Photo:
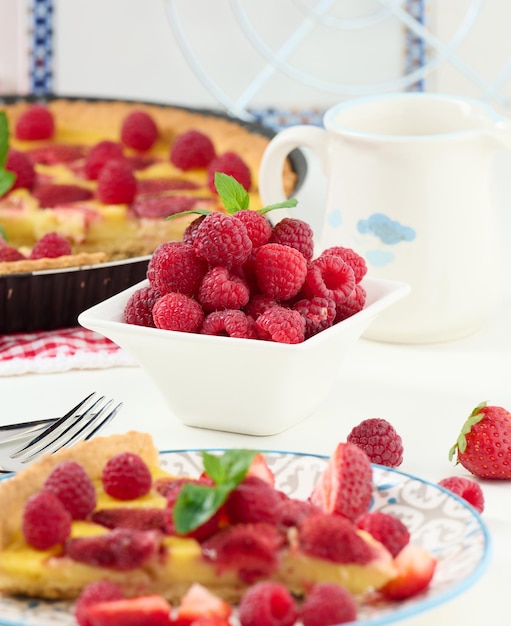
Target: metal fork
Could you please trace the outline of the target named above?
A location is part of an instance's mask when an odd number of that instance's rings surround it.
[[[15,449],[11,447],[4,449],[0,448],[0,473],[7,473],[16,472],[22,469],[45,454],[51,454],[62,448],[71,446],[79,441],[90,439],[101,429],[109,423],[121,408],[122,402],[115,405],[113,400],[105,401],[105,395],[97,398],[95,392],[88,396],[62,417],[51,424],[25,444]]]

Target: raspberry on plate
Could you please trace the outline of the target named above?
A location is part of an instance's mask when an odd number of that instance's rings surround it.
[[[100,201],[106,204],[129,204],[134,200],[137,190],[137,182],[129,165],[124,160],[113,160],[107,162],[100,171],[97,180],[97,194]]]
[[[176,292],[171,292],[162,296],[156,303],[153,309],[153,317],[156,327],[161,329],[185,332],[198,333],[202,326],[205,316],[204,312],[199,303],[190,297]]]
[[[323,297],[331,299],[335,301],[336,305],[342,304],[351,294],[355,286],[355,279],[353,270],[348,263],[338,256],[328,255],[319,257],[309,263],[304,283],[304,293],[306,297]]]
[[[66,238],[59,234],[54,232],[46,234],[36,243],[31,252],[30,257],[32,259],[49,258],[55,258],[72,254],[72,250],[70,245]]]
[[[15,135],[17,139],[24,140],[40,140],[49,139],[53,136],[55,128],[55,124],[52,112],[46,106],[38,104],[33,104],[21,114],[17,121],[15,128]]]
[[[303,342],[305,338],[305,318],[297,311],[280,306],[276,306],[259,315],[255,321],[255,326],[258,337],[263,340],[274,341],[279,343],[294,344]]]
[[[36,174],[34,166],[32,162],[26,153],[11,148],[8,152],[5,165],[5,169],[15,174],[16,178],[13,185],[10,190],[21,188],[32,190],[36,180]]]
[[[363,421],[352,429],[347,438],[348,441],[358,446],[366,452],[371,462],[390,467],[397,467],[403,462],[403,444],[400,436],[392,425],[387,420],[380,418],[370,418]]]
[[[280,498],[278,492],[266,481],[256,476],[246,476],[244,480],[229,494],[225,506],[225,510],[232,524],[243,523],[251,523],[264,522],[275,525],[279,520],[279,510]]]
[[[207,270],[207,263],[195,254],[193,246],[180,242],[167,242],[160,245],[154,252],[148,264],[147,277],[152,288],[161,295],[172,292],[178,292],[188,296],[193,296],[199,288]]]
[[[92,146],[88,152],[85,160],[84,171],[87,178],[91,180],[97,180],[100,172],[107,162],[113,160],[121,160],[124,158],[122,146],[118,143],[110,140],[103,140]]]
[[[64,543],[70,534],[72,517],[58,497],[52,492],[43,490],[31,496],[27,501],[23,510],[22,529],[24,537],[29,545],[39,550],[46,550],[56,545]]]
[[[148,327],[155,327],[152,311],[155,303],[162,295],[150,286],[148,287],[143,287],[137,290],[131,295],[126,304],[124,310],[124,320],[126,323]]]
[[[308,261],[312,260],[314,251],[314,235],[311,226],[306,222],[302,220],[294,218],[284,218],[274,226],[272,232],[270,240],[273,243],[277,243],[290,246],[300,251]]]
[[[195,253],[212,265],[219,265],[230,267],[243,264],[248,258],[252,250],[252,244],[244,224],[230,215],[217,212],[208,214],[200,224],[195,235],[194,242]]]
[[[197,168],[206,168],[215,157],[215,149],[212,141],[205,133],[192,129],[181,134],[176,138],[170,152],[170,161],[181,170],[186,171]]]
[[[233,217],[243,222],[247,230],[248,235],[252,242],[253,250],[269,242],[272,232],[271,224],[264,214],[257,211],[249,210],[239,210],[233,214]]]
[[[18,249],[11,246],[0,244],[0,262],[10,262],[22,260],[26,258]]]
[[[249,191],[252,185],[250,169],[239,155],[231,151],[227,152],[214,158],[208,165],[208,185],[212,192],[216,192],[215,177],[215,172],[221,172],[232,177],[242,185],[246,191]]]
[[[333,624],[341,624],[349,622],[354,622],[357,618],[357,604],[355,598],[345,589],[340,585],[329,583],[317,583],[311,590],[307,596],[301,608],[301,615],[303,626],[329,626]]]
[[[81,465],[73,461],[64,461],[53,469],[46,480],[43,485],[43,489],[54,493],[61,501],[65,507],[70,513],[73,519],[85,519],[91,514],[95,507],[96,503],[96,490],[90,478]]]
[[[352,249],[340,246],[333,246],[323,251],[320,256],[332,255],[339,256],[352,267],[355,276],[355,280],[358,285],[367,272],[367,265],[364,258]]]
[[[336,315],[336,306],[333,300],[326,298],[315,297],[311,299],[301,299],[293,305],[293,309],[297,311],[304,317],[306,325],[305,334],[306,339],[331,326],[334,322]]]
[[[250,290],[248,284],[241,278],[230,271],[227,267],[215,266],[208,271],[203,277],[198,290],[197,298],[206,313],[214,311],[229,309],[240,309],[248,303],[250,296]]]
[[[356,520],[357,527],[367,532],[378,541],[384,545],[394,558],[410,540],[410,534],[408,528],[400,519],[393,515],[380,511],[375,511],[366,513]]]
[[[227,310],[214,311],[207,315],[201,329],[201,334],[233,337],[251,339],[257,338],[253,319],[240,310],[225,309]]]
[[[270,581],[263,581],[257,583],[246,591],[239,604],[239,619],[242,626],[293,626],[299,616],[299,609],[296,601],[283,584]]]
[[[307,259],[297,250],[288,246],[276,243],[268,243],[257,249],[255,256],[255,271],[259,287],[262,293],[278,300],[287,300],[298,294],[304,283],[307,273]]]
[[[365,288],[358,282],[348,298],[336,306],[336,315],[334,323],[341,321],[357,313],[363,309],[365,305],[367,294]]]
[[[140,497],[148,493],[152,484],[152,477],[148,467],[141,457],[136,454],[129,452],[118,454],[108,460],[102,471],[102,480],[103,486],[107,494],[114,498],[121,500],[132,500]]]
[[[127,115],[122,123],[121,130],[121,140],[124,145],[137,151],[144,152],[151,148],[158,138],[159,132],[156,124],[151,115],[144,111],[140,110],[136,110]]]
[[[481,486],[475,480],[460,476],[451,476],[440,480],[438,483],[441,486],[466,500],[470,504],[481,514],[484,510],[484,495]]]

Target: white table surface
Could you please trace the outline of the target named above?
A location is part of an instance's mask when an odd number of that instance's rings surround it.
[[[136,429],[150,432],[161,449],[178,449],[194,447],[248,447],[328,454],[332,452],[337,442],[344,440],[351,428],[365,418],[382,417],[390,421],[402,436],[405,449],[404,461],[399,469],[434,482],[444,477],[455,474],[465,475],[463,468],[452,466],[448,459],[448,452],[468,414],[481,400],[511,409],[511,388],[509,376],[511,357],[510,298],[478,333],[456,342],[420,346],[389,344],[361,340],[344,363],[336,384],[325,403],[315,414],[283,433],[267,437],[253,437],[185,427],[167,408],[159,392],[143,371],[136,366],[96,370],[74,370],[62,373],[26,375],[0,378],[1,423],[60,415],[89,392],[96,391],[124,402],[122,410],[105,432],[110,433]],[[511,623],[508,613],[509,564],[511,560],[511,481],[486,481],[481,484],[487,501],[483,518],[489,528],[493,545],[493,552],[489,567],[483,577],[465,593],[430,613],[399,623],[406,624],[431,624],[435,618],[438,624],[461,625],[489,624],[488,611],[491,606],[492,625]],[[193,393],[201,392],[198,380],[191,387]]]

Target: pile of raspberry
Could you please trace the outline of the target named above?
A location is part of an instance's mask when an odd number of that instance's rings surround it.
[[[147,272],[149,285],[139,289],[129,298],[124,311],[125,323],[168,330],[262,340],[291,344],[300,343],[361,310],[365,306],[366,292],[361,282],[367,271],[365,260],[352,249],[340,246],[329,247],[314,259],[313,230],[307,222],[294,218],[284,218],[273,227],[263,212],[243,208],[230,214],[218,212],[201,215],[188,226],[181,242],[167,242],[160,245],[151,256]]]

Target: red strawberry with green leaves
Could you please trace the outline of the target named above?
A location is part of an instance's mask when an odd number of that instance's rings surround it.
[[[463,467],[477,477],[491,479],[511,479],[511,413],[502,407],[496,406],[489,406],[484,402],[475,407],[463,426],[460,434],[454,446],[450,449],[449,456],[450,461],[456,456],[456,463],[460,463]]]

